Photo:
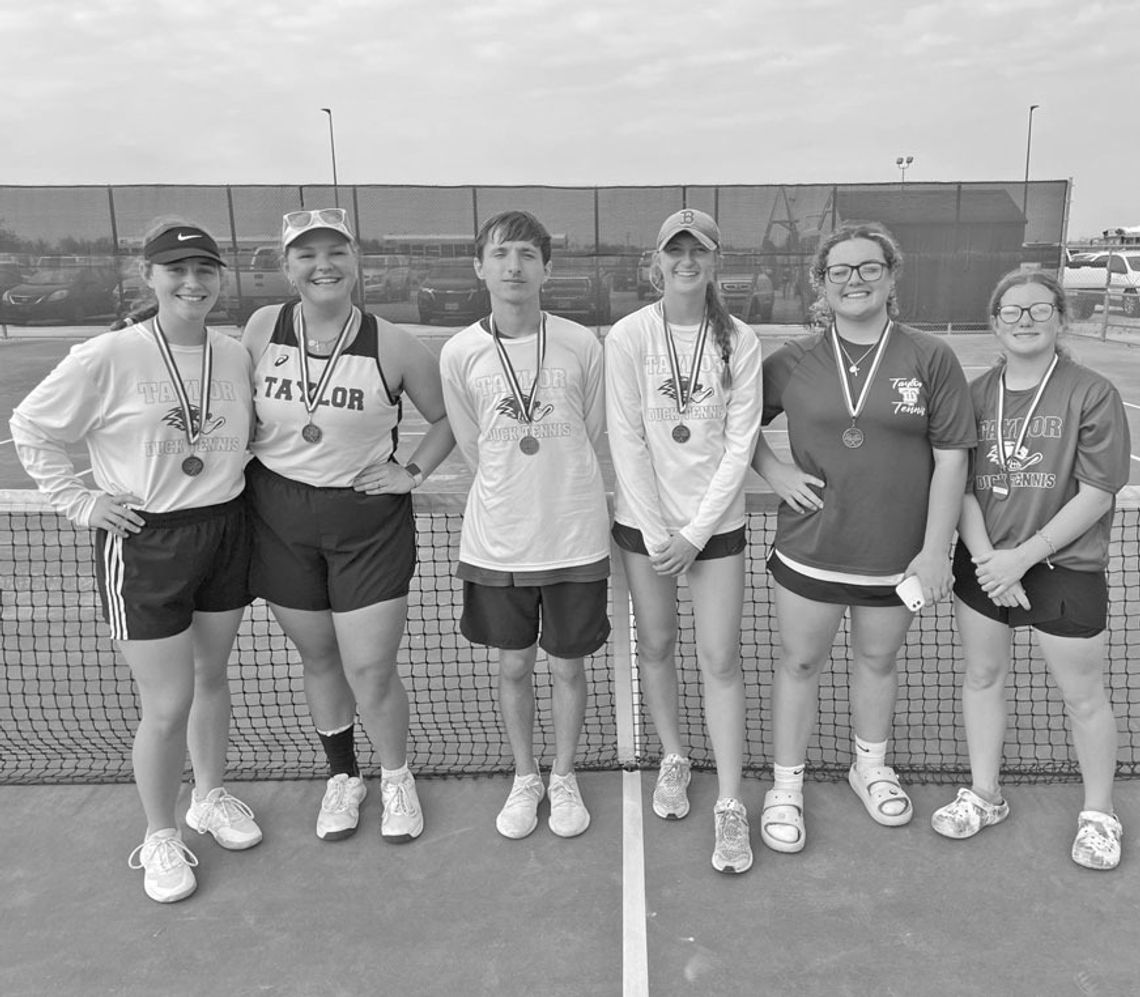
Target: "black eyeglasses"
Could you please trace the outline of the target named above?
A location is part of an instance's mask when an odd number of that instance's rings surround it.
[[[824,268],[827,281],[836,285],[844,284],[851,278],[852,274],[857,274],[862,281],[875,282],[882,278],[887,269],[886,263],[879,261],[866,261],[856,265],[835,265]]]
[[[1024,314],[1028,314],[1033,322],[1040,323],[1048,321],[1055,313],[1056,307],[1053,303],[1045,302],[1038,302],[1026,307],[1014,305],[1003,305],[997,310],[996,315],[1004,324],[1012,325],[1019,324]]]

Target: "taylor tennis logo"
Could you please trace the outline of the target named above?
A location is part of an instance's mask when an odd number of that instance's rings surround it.
[[[700,404],[713,394],[713,387],[703,385],[698,379],[690,399],[692,404]],[[671,377],[659,383],[658,392],[671,399],[675,404],[678,400],[675,381]],[[688,375],[682,375],[680,379],[682,396],[687,396],[689,391],[689,379]]]
[[[496,406],[496,412],[520,423],[525,423],[524,414],[513,394],[502,398]],[[544,405],[540,404],[535,410],[531,421],[535,423],[543,421],[554,409],[553,404],[548,403]]]
[[[890,378],[891,387],[899,394],[899,399],[892,402],[893,411],[898,414],[926,415],[926,407],[920,400],[924,385],[920,378]]]
[[[1016,441],[1004,441],[1004,448],[1006,457],[1005,466],[1010,472],[1020,472],[1034,466],[1043,460],[1043,454],[1039,451],[1031,454],[1028,447],[1024,445],[1015,451]],[[987,452],[987,460],[992,464],[999,467],[1003,464],[999,459],[996,442]]]
[[[164,423],[182,432],[187,432],[184,415],[181,405],[168,410],[161,419]],[[202,435],[209,435],[215,432],[225,425],[226,420],[225,416],[214,417],[207,413],[205,426],[201,430]],[[194,432],[201,424],[201,415],[199,406],[190,405],[191,419],[194,424],[189,431]]]

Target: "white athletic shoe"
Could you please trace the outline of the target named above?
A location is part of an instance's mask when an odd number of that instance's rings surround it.
[[[381,833],[384,840],[393,843],[405,843],[417,838],[423,831],[424,821],[417,794],[414,776],[409,772],[400,780],[381,779],[381,793],[383,809],[381,823]]]
[[[537,809],[545,794],[541,778],[538,774],[515,775],[510,793],[496,820],[496,828],[502,836],[512,839],[521,839],[532,833],[538,824]]]
[[[193,894],[196,889],[196,879],[192,867],[197,866],[198,862],[194,854],[183,842],[177,828],[168,828],[158,830],[147,836],[143,843],[134,849],[129,857],[128,862],[130,869],[145,869],[144,890],[150,898],[161,903],[169,903],[179,901]]]
[[[361,778],[339,773],[329,779],[317,819],[316,832],[318,838],[328,841],[344,840],[356,832],[359,821],[359,809],[367,793],[366,785]]]
[[[551,772],[548,789],[550,804],[550,814],[548,820],[548,826],[553,833],[561,837],[574,837],[581,834],[589,827],[590,815],[581,797],[575,774],[571,772],[563,777]]]
[[[188,826],[201,834],[210,833],[220,846],[232,850],[244,850],[257,845],[262,839],[262,833],[249,807],[222,787],[217,787],[201,797],[196,788],[192,790],[192,801],[185,818]]]

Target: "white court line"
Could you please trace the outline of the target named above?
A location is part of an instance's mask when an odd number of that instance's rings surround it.
[[[628,619],[630,624],[613,631],[615,707],[619,763],[623,766],[622,781],[622,850],[623,922],[622,931],[623,961],[622,968],[624,997],[648,997],[648,971],[641,777],[636,765],[639,748],[640,731],[633,719],[637,714],[636,676],[633,666],[634,630],[632,620],[630,592],[621,557],[615,545],[611,544],[611,584],[612,616],[615,620]]]
[[[1140,410],[1140,405],[1123,401],[1123,403],[1126,407]]]
[[[623,787],[623,997],[648,997],[648,980],[642,799],[641,773],[637,770],[622,772]]]

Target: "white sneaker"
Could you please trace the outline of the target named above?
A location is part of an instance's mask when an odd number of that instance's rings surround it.
[[[718,801],[714,808],[715,842],[712,864],[719,873],[744,873],[752,866],[753,858],[750,842],[749,824],[745,807],[737,800],[729,797]]]
[[[316,832],[318,838],[328,841],[339,841],[352,836],[357,830],[359,819],[359,809],[367,793],[366,785],[361,778],[343,772],[329,778],[317,819]]]
[[[653,811],[661,819],[681,819],[686,816],[690,808],[687,791],[691,778],[691,760],[673,752],[662,759],[652,799]]]
[[[144,890],[150,898],[161,903],[175,902],[190,896],[196,889],[196,878],[192,869],[198,862],[194,854],[183,842],[177,828],[168,828],[158,830],[147,836],[143,843],[134,849],[128,859],[130,869],[145,869]]]
[[[262,839],[262,832],[254,820],[253,810],[222,787],[217,787],[201,797],[196,788],[192,790],[192,801],[185,818],[188,826],[201,834],[210,833],[221,847],[232,850],[244,850],[257,845]]]
[[[496,820],[496,828],[501,835],[511,839],[521,839],[532,833],[537,825],[537,809],[545,794],[544,788],[539,774],[515,775],[511,791]]]
[[[548,789],[550,804],[550,815],[548,819],[548,825],[553,833],[561,837],[573,837],[581,834],[589,827],[590,815],[582,800],[574,772],[562,777],[551,772]]]
[[[381,823],[381,833],[384,840],[393,843],[403,843],[411,841],[423,832],[424,822],[413,775],[409,772],[398,780],[381,779],[381,793],[383,809]]]

